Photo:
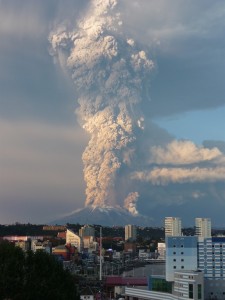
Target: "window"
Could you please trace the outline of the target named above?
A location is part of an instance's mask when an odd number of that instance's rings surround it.
[[[174,256],[176,253],[177,252],[173,252]]]
[[[202,299],[202,288],[201,284],[198,284],[198,299]]]
[[[173,247],[176,247],[176,245],[173,245]]]
[[[185,246],[181,245],[182,248]]]
[[[181,266],[181,269],[184,269],[184,266]]]
[[[174,262],[176,262],[176,259],[173,259]]]
[[[185,253],[181,252],[181,256],[182,255]]]
[[[173,266],[174,269],[176,269],[176,266]]]
[[[189,298],[192,299],[193,299],[193,284],[189,284]]]
[[[183,260],[185,259],[181,259],[181,262],[185,261]]]

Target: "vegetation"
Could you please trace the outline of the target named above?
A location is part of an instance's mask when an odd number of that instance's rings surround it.
[[[19,247],[15,247],[14,244],[6,242],[0,242],[0,300],[6,299],[15,300],[33,300],[40,299],[44,300],[51,299],[61,300],[68,299],[79,299],[73,277],[69,272],[64,270],[62,264],[56,260],[53,256],[41,251],[34,253],[31,251],[25,254]]]

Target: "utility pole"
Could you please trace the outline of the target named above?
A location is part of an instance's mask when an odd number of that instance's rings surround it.
[[[101,283],[102,281],[102,227],[100,227],[100,266],[99,279]]]

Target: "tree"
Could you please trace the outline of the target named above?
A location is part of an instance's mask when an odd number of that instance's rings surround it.
[[[41,251],[34,253],[31,251],[25,254],[20,248],[16,247],[12,244],[6,243],[0,243],[0,299],[23,300],[36,300],[40,299],[45,300],[54,299],[58,300],[71,299],[79,299],[73,276],[68,271],[64,270],[61,263],[56,260],[53,256]]]
[[[14,245],[7,242],[2,242],[0,245],[0,299],[10,298],[11,299],[19,299],[18,296],[23,290],[22,282],[25,274],[24,273],[25,257],[23,251],[19,248],[14,246]]]

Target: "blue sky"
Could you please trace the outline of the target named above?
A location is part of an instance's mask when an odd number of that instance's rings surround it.
[[[171,117],[167,117],[156,119],[156,123],[165,128],[171,133],[178,139],[184,139],[193,141],[197,144],[202,144],[204,140],[225,140],[225,133],[223,129],[225,111],[225,107],[223,105],[222,107],[214,109],[199,111],[188,112],[181,115],[175,115]]]
[[[76,92],[68,74],[62,70],[49,53],[50,45],[48,39],[50,33],[56,24],[66,20],[75,22],[84,14],[91,1],[49,0],[44,1],[26,0],[0,0],[0,134],[0,223],[25,222],[37,223],[49,221],[84,205],[85,195],[85,186],[81,156],[88,142],[88,136],[79,125],[74,111],[77,107]],[[224,82],[225,74],[225,1],[191,0],[121,0],[121,10],[125,34],[132,35],[134,39],[148,49],[156,65],[156,69],[151,79],[150,97],[151,101],[145,107],[145,114],[149,120],[163,129],[160,135],[162,140],[168,135],[171,140],[188,140],[200,146],[206,141],[210,141],[211,148],[225,142],[225,86]],[[198,188],[196,181],[192,187],[189,183],[166,186],[166,193],[171,192],[171,199],[178,199],[175,190],[186,196],[186,200],[163,203],[165,187],[155,186],[149,188],[143,184],[143,198],[139,205],[140,211],[146,210],[151,214],[152,210],[164,216],[172,212],[182,214],[182,205],[192,215],[191,209],[192,203],[187,190],[198,190],[199,195],[208,192],[202,181]],[[220,180],[211,189],[219,210],[225,206],[225,196],[224,182]],[[202,203],[207,203],[203,216],[209,216],[214,204],[207,198],[195,206],[199,213]],[[211,218],[219,216],[216,222],[220,225],[224,225],[221,214],[215,210]],[[147,204],[146,198],[157,199]]]

